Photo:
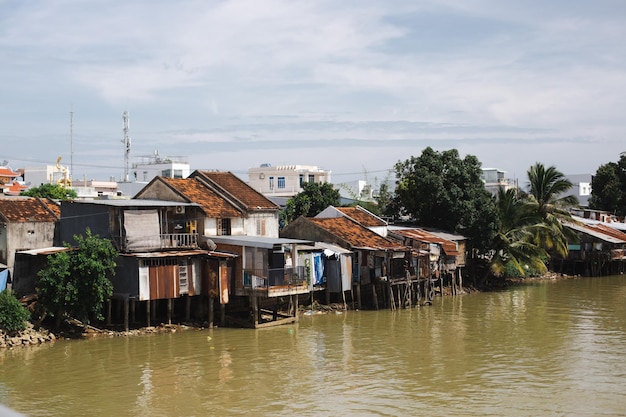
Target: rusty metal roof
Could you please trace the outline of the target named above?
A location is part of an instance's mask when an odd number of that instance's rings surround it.
[[[148,252],[120,253],[120,256],[140,258],[152,258],[175,257],[195,256],[200,255],[206,255],[215,257],[228,258],[234,258],[239,256],[239,255],[227,252],[217,251],[212,251],[196,249],[190,250],[170,251]]]
[[[395,229],[391,233],[423,242],[439,244],[442,248],[446,255],[451,256],[457,256],[459,253],[456,243],[452,241],[444,239],[421,229],[415,228],[410,229]]]
[[[372,213],[363,208],[359,206],[353,207],[337,207],[336,209],[366,227],[375,227],[386,226],[387,223]]]
[[[347,217],[339,217],[335,218],[306,218],[306,221],[310,221],[319,227],[336,236],[342,240],[348,243],[354,248],[359,248],[379,250],[407,250],[407,247],[398,244],[391,240],[381,236],[355,221]]]
[[[26,197],[4,197],[0,199],[0,219],[6,222],[16,223],[33,222],[55,222],[59,221],[60,215],[60,209],[57,203],[49,199]]]

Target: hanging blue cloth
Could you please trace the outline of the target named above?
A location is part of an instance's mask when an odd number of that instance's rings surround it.
[[[317,285],[322,285],[324,282],[324,265],[321,253],[315,253],[314,256],[314,261],[315,279],[314,284]]]
[[[7,285],[8,277],[8,269],[4,269],[6,270],[0,271],[0,292],[5,290]]]

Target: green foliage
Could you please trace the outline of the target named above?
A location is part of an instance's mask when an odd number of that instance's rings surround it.
[[[29,312],[17,299],[11,290],[7,289],[0,293],[0,328],[8,332],[13,332],[23,330],[26,328],[26,323],[30,316]]]
[[[529,270],[546,272],[545,260],[548,255],[543,248],[535,242],[534,238],[538,230],[544,227],[542,219],[538,214],[533,204],[513,189],[505,190],[500,188],[496,197],[496,207],[498,218],[498,231],[493,241],[490,253],[490,272],[496,277],[524,277]]]
[[[26,196],[44,198],[48,198],[56,200],[71,200],[77,198],[77,194],[74,190],[55,184],[43,184],[40,186],[31,188],[25,191],[21,192],[21,195]]]
[[[48,265],[38,273],[40,278],[38,290],[40,299],[45,308],[59,319],[67,315],[74,317],[84,322],[89,322],[90,316],[95,315],[99,320],[103,319],[101,312],[105,301],[112,295],[113,286],[109,278],[114,275],[116,265],[115,260],[118,254],[111,242],[92,234],[88,228],[84,236],[74,235],[77,246],[72,250],[48,256]]]
[[[481,178],[481,164],[475,156],[468,155],[462,160],[456,149],[440,152],[427,147],[420,157],[413,157],[403,162],[399,161],[395,166],[397,182],[396,192],[397,202],[402,208],[403,214],[409,215],[419,225],[460,233],[471,239],[473,247],[482,251],[487,250],[496,231],[496,214],[493,200],[490,193],[485,188]]]
[[[560,172],[553,166],[546,169],[541,163],[536,163],[527,171],[530,187],[528,199],[538,216],[542,219],[543,227],[536,229],[535,242],[541,245],[549,252],[564,257],[568,255],[568,239],[573,240],[577,239],[576,235],[569,229],[563,226],[563,222],[572,222],[572,218],[567,208],[578,205],[578,199],[572,195],[562,197],[562,195],[572,187],[572,183]]]
[[[613,162],[608,163],[599,167],[596,173],[592,178],[591,187],[592,187],[591,196],[589,203],[590,208],[607,211],[619,216],[626,216],[626,153],[622,153],[620,159],[617,163]]]
[[[312,217],[318,214],[330,205],[338,206],[340,202],[340,195],[339,191],[334,189],[332,184],[328,183],[322,183],[306,182],[302,184],[303,191],[288,200],[284,211],[282,214],[282,225],[285,226],[300,216]]]

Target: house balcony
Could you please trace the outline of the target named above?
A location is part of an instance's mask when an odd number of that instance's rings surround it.
[[[298,267],[267,269],[262,270],[252,269],[244,269],[243,282],[243,294],[237,295],[249,295],[256,294],[267,295],[267,297],[274,297],[307,293],[309,288],[305,274],[306,270],[304,266],[296,266]]]
[[[114,240],[120,252],[140,252],[181,249],[198,249],[198,233],[169,233],[158,235],[134,237],[119,237]]]

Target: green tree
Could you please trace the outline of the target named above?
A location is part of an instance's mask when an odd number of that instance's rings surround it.
[[[544,227],[536,230],[536,242],[540,243],[548,252],[554,253],[566,258],[568,251],[568,239],[576,239],[575,235],[567,228],[563,226],[563,222],[573,222],[572,218],[567,209],[578,204],[577,196],[563,194],[572,188],[572,183],[560,172],[553,166],[546,168],[542,163],[535,163],[527,172],[529,183],[529,200],[537,214],[542,220]]]
[[[617,163],[611,162],[600,166],[595,174],[592,178],[591,187],[592,189],[589,201],[589,207],[595,209],[608,211],[618,216],[626,216],[626,153],[622,153],[620,159]]]
[[[302,184],[303,191],[288,200],[284,211],[282,214],[282,223],[283,227],[300,216],[312,217],[318,214],[330,205],[339,206],[340,202],[340,195],[339,191],[334,189],[332,184],[326,183],[306,182]]]
[[[13,332],[23,330],[26,328],[26,323],[30,316],[30,312],[19,302],[10,289],[6,289],[0,292],[0,328],[8,332]]]
[[[48,198],[56,200],[71,200],[77,198],[77,193],[73,190],[69,188],[64,187],[60,185],[52,184],[43,184],[37,187],[33,187],[27,190],[20,193],[20,195],[34,197],[44,198]]]
[[[496,230],[496,215],[494,203],[491,195],[485,188],[481,178],[481,164],[475,156],[469,155],[461,159],[456,149],[440,152],[427,147],[418,158],[413,156],[405,161],[400,161],[395,165],[396,177],[396,196],[403,213],[411,217],[417,224],[457,232],[471,239],[472,246],[480,251],[485,251],[490,245]]]
[[[46,310],[54,314],[58,325],[64,317],[70,316],[87,323],[92,315],[98,319],[103,320],[102,311],[104,303],[112,294],[113,287],[110,278],[114,275],[116,265],[115,260],[118,254],[110,240],[94,235],[87,228],[85,236],[75,234],[76,247],[72,248],[68,243],[64,244],[70,250],[48,256],[48,265],[37,274],[40,278],[38,288],[39,297]]]
[[[500,188],[496,197],[496,208],[498,215],[498,231],[493,241],[489,271],[495,276],[499,277],[507,274],[508,271],[513,271],[519,276],[525,276],[528,270],[539,273],[545,273],[547,269],[545,263],[548,256],[544,249],[535,243],[534,237],[538,229],[543,228],[543,222],[536,210],[534,205],[520,195],[516,189],[505,190]]]

